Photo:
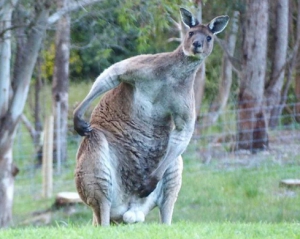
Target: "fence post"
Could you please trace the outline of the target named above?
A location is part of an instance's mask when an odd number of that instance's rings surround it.
[[[56,132],[55,136],[56,150],[56,159],[57,169],[57,173],[60,174],[61,170],[61,154],[62,156],[61,149],[61,103],[59,100],[56,104]]]
[[[53,117],[51,114],[46,120],[44,128],[43,153],[42,169],[42,173],[43,187],[42,196],[46,198],[50,198],[52,196],[53,186],[53,120],[54,122]]]

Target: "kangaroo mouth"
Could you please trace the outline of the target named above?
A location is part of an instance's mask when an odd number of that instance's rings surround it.
[[[193,48],[192,51],[192,56],[196,59],[203,59],[205,58],[205,54],[203,53],[203,49],[195,48]]]
[[[203,53],[203,48],[201,47],[194,47],[192,51],[193,51],[194,55],[198,55]]]

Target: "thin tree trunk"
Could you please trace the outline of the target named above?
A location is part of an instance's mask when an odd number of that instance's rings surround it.
[[[18,169],[13,163],[12,150],[12,146],[10,145],[9,144],[5,152],[2,151],[0,159],[0,199],[0,228],[4,228],[9,226],[12,219],[13,194],[14,190],[14,178],[17,174],[19,170]]]
[[[38,151],[39,147],[41,146],[41,142],[40,138],[42,130],[41,111],[41,97],[40,95],[42,87],[41,65],[41,64],[40,60],[38,57],[37,64],[37,75],[35,83],[35,92],[34,96],[35,100],[34,105],[34,124],[35,132],[34,139],[33,139],[36,151]]]
[[[277,0],[276,4],[275,23],[274,42],[272,50],[274,51],[273,54],[271,76],[265,90],[265,100],[267,116],[267,122],[269,123],[269,127],[272,128],[276,127],[278,123],[279,113],[278,109],[280,109],[281,93],[284,81],[285,69],[286,58],[287,54],[288,40],[288,23],[289,1],[287,0]]]
[[[7,227],[9,226],[12,219],[13,192],[14,190],[14,177],[18,172],[13,170],[14,168],[12,158],[12,140],[4,134],[4,128],[7,124],[5,123],[6,117],[6,113],[9,109],[10,89],[10,72],[11,50],[11,30],[10,32],[11,25],[12,13],[17,0],[11,1],[6,1],[1,1],[0,4],[0,70],[0,228]]]
[[[292,53],[292,56],[287,68],[286,81],[285,85],[283,87],[280,104],[279,107],[275,108],[274,116],[275,115],[277,115],[276,119],[278,120],[279,117],[282,113],[284,107],[286,103],[288,92],[289,89],[293,79],[293,73],[297,65],[298,59],[298,53],[300,45],[300,4],[298,0],[297,17],[296,35],[296,39]]]
[[[56,148],[57,154],[57,160],[61,159],[62,162],[66,161],[67,155],[67,142],[68,120],[68,103],[69,73],[70,35],[70,19],[68,13],[58,21],[56,35],[56,48],[55,63],[53,79],[52,86],[53,110],[53,114],[55,117],[55,122],[57,122],[55,130],[55,138],[56,142],[60,142],[59,144],[60,148]],[[68,1],[66,0],[57,0],[58,8],[63,8],[67,7]],[[61,128],[57,128],[58,125]]]
[[[197,71],[195,75],[194,86],[195,105],[197,120],[199,120],[201,109],[202,101],[204,93],[205,83],[205,63],[203,60],[203,62]]]
[[[217,96],[212,104],[210,108],[209,113],[204,120],[204,125],[209,126],[215,123],[218,119],[220,114],[224,109],[227,103],[229,96],[231,86],[232,82],[232,65],[229,59],[228,52],[232,57],[234,54],[238,29],[239,14],[238,10],[233,13],[233,17],[231,21],[232,25],[231,28],[231,32],[230,32],[226,42],[226,46],[227,52],[223,52],[222,69],[222,73],[220,79],[219,88],[219,92]]]
[[[296,76],[295,77],[295,90],[296,100],[296,104],[295,108],[296,118],[297,122],[300,122],[300,72],[297,72]]]
[[[10,88],[10,72],[11,50],[11,32],[10,27],[11,29],[12,14],[14,7],[18,0],[9,1],[11,0],[0,1],[0,60],[1,58],[0,65],[0,120],[4,116],[7,111],[9,106]]]
[[[203,61],[196,73],[194,83],[194,89],[195,103],[196,115],[197,119],[199,119],[201,110],[202,101],[204,92],[205,84],[205,61]],[[195,0],[196,12],[196,16],[200,24],[201,22],[202,24],[202,0]]]
[[[264,83],[266,68],[267,37],[268,21],[268,0],[247,0],[247,8],[244,20],[243,43],[243,57],[240,90],[238,98],[237,127],[237,149],[245,149],[253,151],[263,149],[268,146],[268,140],[264,114],[262,107],[263,99]]]

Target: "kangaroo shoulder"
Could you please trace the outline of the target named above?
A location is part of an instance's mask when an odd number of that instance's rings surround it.
[[[157,68],[163,67],[161,66],[165,64],[166,64],[166,58],[164,53],[160,53],[156,54],[145,54],[132,57],[128,58],[117,63],[116,63],[110,67],[113,71],[117,72],[123,81],[131,81],[139,78],[143,78],[143,76],[155,74]]]
[[[160,66],[165,64],[169,61],[171,60],[169,55],[171,54],[169,53],[158,53],[156,54],[145,54],[139,55],[132,57],[126,59],[118,63],[117,63],[119,67],[126,67],[133,70],[135,69],[137,70],[143,68],[151,68]]]

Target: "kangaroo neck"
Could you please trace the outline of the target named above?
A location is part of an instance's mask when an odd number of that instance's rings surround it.
[[[176,66],[174,70],[179,77],[180,75],[180,78],[188,78],[192,77],[192,79],[194,79],[194,75],[204,60],[206,58],[198,58],[193,56],[189,56],[185,55],[182,45],[181,45],[174,51],[173,51],[175,62],[174,66]]]

